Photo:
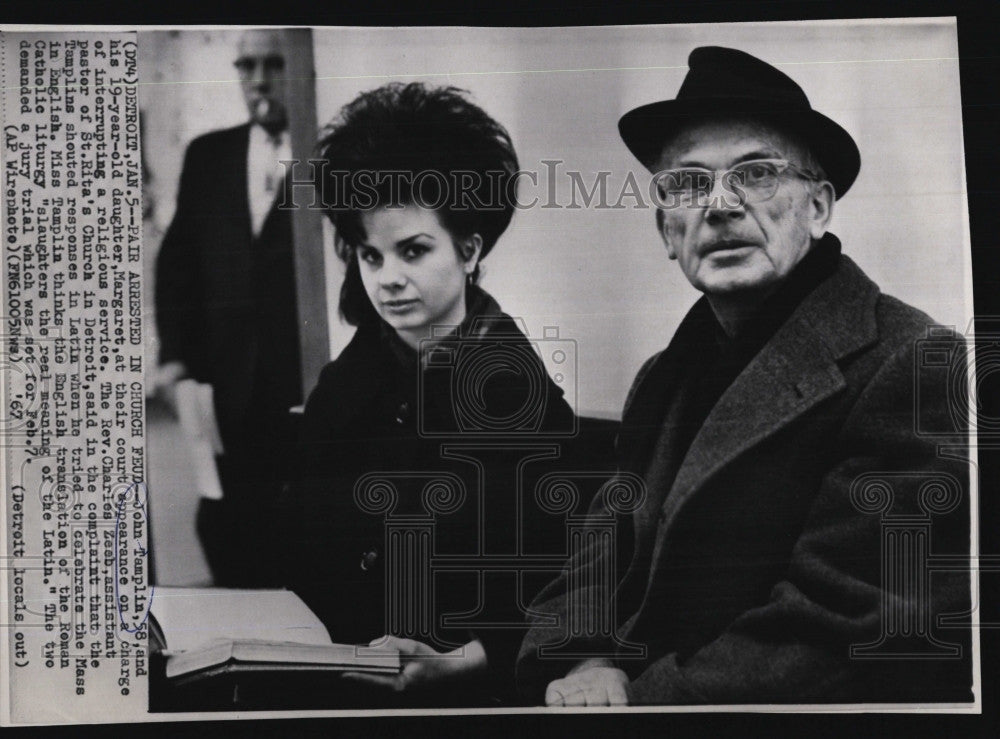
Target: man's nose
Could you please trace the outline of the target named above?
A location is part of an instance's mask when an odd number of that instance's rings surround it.
[[[725,220],[742,218],[745,214],[745,199],[739,189],[726,183],[726,179],[724,175],[715,177],[712,189],[708,196],[705,215],[706,220],[710,222],[717,222]]]
[[[250,71],[248,82],[256,89],[261,90],[265,90],[269,88],[271,83],[271,77],[270,73],[266,71],[265,66],[262,62],[255,63]]]

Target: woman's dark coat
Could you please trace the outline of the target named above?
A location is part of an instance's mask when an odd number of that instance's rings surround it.
[[[364,643],[385,633],[412,636],[441,650],[467,643],[473,635],[483,641],[492,670],[502,678],[512,678],[512,663],[525,630],[488,628],[481,623],[524,623],[520,604],[527,604],[552,573],[526,577],[519,595],[515,573],[437,572],[433,575],[432,634],[426,639],[412,633],[413,624],[386,614],[386,532],[406,516],[433,523],[432,555],[515,554],[520,528],[522,552],[554,554],[565,552],[563,521],[534,504],[534,482],[553,467],[551,447],[559,447],[560,464],[571,464],[569,445],[576,420],[560,389],[546,373],[542,361],[516,323],[482,289],[469,288],[467,317],[457,332],[439,343],[422,361],[380,320],[361,325],[340,356],[324,368],[305,408],[296,480],[283,507],[287,536],[284,584],[298,592],[325,622],[335,643]],[[443,616],[479,610],[461,626],[442,625]],[[395,506],[386,509],[388,486],[396,490]],[[517,485],[519,463],[536,455],[551,457],[526,462]],[[452,498],[458,488],[464,489],[464,502]],[[413,585],[419,576],[411,573],[401,578]],[[427,508],[437,506],[438,514],[430,516]],[[446,485],[427,488],[436,479]]]

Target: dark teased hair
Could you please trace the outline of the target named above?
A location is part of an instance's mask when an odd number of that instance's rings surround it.
[[[341,108],[337,116],[322,130],[315,152],[323,167],[316,167],[318,189],[327,215],[336,230],[335,251],[347,268],[340,296],[340,314],[353,326],[377,315],[363,289],[354,248],[366,238],[360,216],[368,207],[422,203],[443,203],[436,211],[443,226],[457,243],[478,232],[482,239],[481,259],[486,256],[510,222],[513,214],[518,161],[507,129],[467,98],[468,92],[454,87],[433,87],[417,82],[394,82],[363,93]],[[407,177],[378,179],[378,173],[403,172],[411,178],[428,170],[442,177],[420,179],[420,191],[412,192]],[[465,198],[460,202],[436,186],[443,182],[449,187],[458,173],[464,173]],[[376,177],[359,184],[355,173],[373,173]],[[477,268],[471,279],[479,278]]]

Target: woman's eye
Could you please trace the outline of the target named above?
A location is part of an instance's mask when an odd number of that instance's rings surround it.
[[[380,263],[380,256],[375,250],[361,250],[359,253],[359,258],[367,264],[375,266]]]
[[[412,260],[417,258],[429,251],[428,247],[418,244],[412,244],[414,245],[409,245],[403,250],[402,255],[406,260]]]

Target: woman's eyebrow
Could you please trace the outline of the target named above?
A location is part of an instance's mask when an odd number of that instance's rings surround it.
[[[422,237],[435,241],[435,239],[432,235],[422,232],[420,232],[402,239],[394,244],[395,249],[403,248],[418,239]],[[380,248],[365,242],[360,242],[356,248],[361,248],[381,252]]]
[[[433,242],[435,240],[433,236],[423,232],[414,234],[399,241],[394,245],[398,249],[408,245],[422,237],[429,239]]]

